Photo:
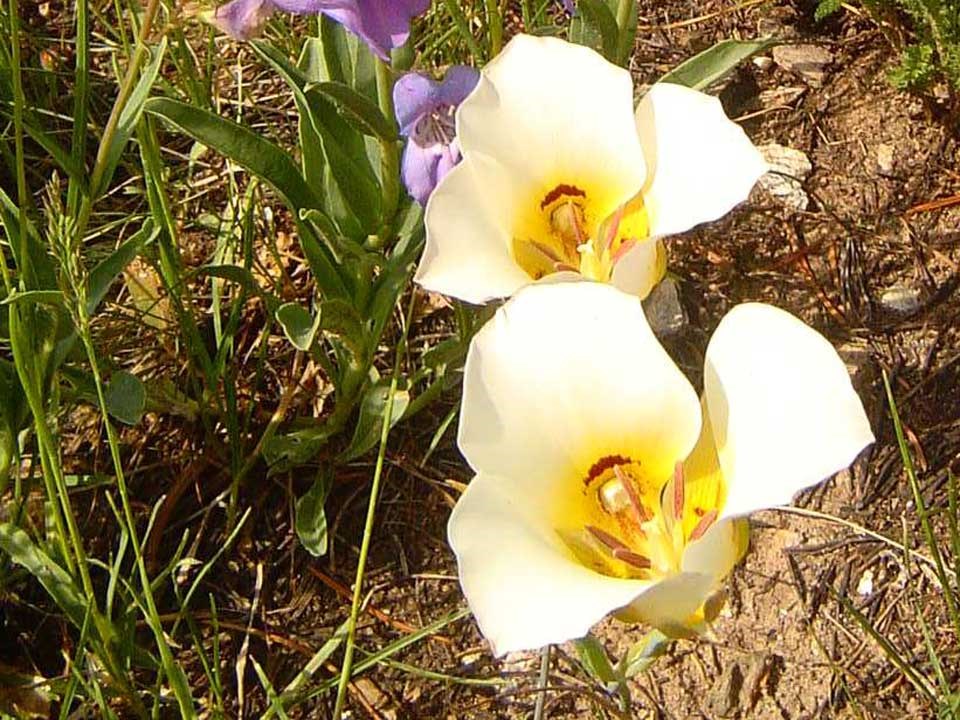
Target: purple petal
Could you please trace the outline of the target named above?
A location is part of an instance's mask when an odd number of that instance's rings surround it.
[[[426,11],[431,0],[273,0],[277,7],[288,12],[303,14],[323,13],[340,23],[363,40],[375,54],[385,60],[389,59],[390,50],[405,43],[409,36],[411,19]]]
[[[440,102],[456,107],[466,99],[476,86],[480,76],[479,71],[474,68],[455,64],[448,69],[440,86],[439,98]]]
[[[393,97],[396,115],[403,136],[409,136],[420,118],[434,111],[439,103],[440,87],[438,83],[423,74],[412,72],[403,75],[396,82],[393,89]]]
[[[572,15],[575,14],[576,11],[574,3],[574,0],[562,0],[562,3],[566,11],[567,12]]]
[[[270,0],[233,0],[217,8],[213,15],[212,22],[223,32],[238,40],[248,40],[258,36],[261,32],[266,21],[276,8]]]
[[[439,181],[437,170],[442,156],[446,148],[440,144],[427,147],[423,147],[412,141],[408,141],[403,154],[401,169],[402,179],[410,195],[419,203],[424,206]]]
[[[422,117],[433,112],[442,106],[458,106],[471,92],[479,80],[479,72],[473,68],[462,66],[452,66],[448,70],[443,81],[439,83],[421,73],[406,73],[394,85],[394,104],[401,132],[405,136],[412,134],[417,123]]]

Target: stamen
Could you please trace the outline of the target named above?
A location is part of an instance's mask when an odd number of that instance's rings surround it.
[[[617,235],[621,221],[625,212],[625,206],[620,206],[611,219],[605,235],[602,240],[600,247],[601,253],[610,248]]]
[[[593,537],[610,550],[614,552],[619,551],[630,551],[627,545],[613,535],[593,525],[587,525],[586,529]]]
[[[538,241],[532,240],[527,240],[526,243],[541,254],[552,263],[562,263],[563,259],[558,255],[554,249],[547,245]]]
[[[701,538],[717,519],[718,513],[716,509],[712,509],[701,518],[691,533],[689,540],[694,541]]]
[[[623,485],[625,492],[641,524],[652,519],[653,515],[643,504],[638,494],[634,485],[635,479],[630,473],[618,465],[613,468],[614,473],[617,478]]]
[[[644,556],[629,550],[625,550],[616,549],[612,553],[615,558],[639,570],[646,570],[651,568],[652,564],[650,559]]]
[[[684,504],[684,479],[683,466],[681,462],[677,462],[674,469],[673,486],[673,506],[674,518],[678,520],[682,519]]]

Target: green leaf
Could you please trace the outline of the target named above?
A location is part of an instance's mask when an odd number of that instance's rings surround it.
[[[363,137],[344,121],[333,104],[317,89],[307,90],[307,84],[323,81],[319,78],[309,78],[275,48],[265,43],[252,43],[254,50],[281,75],[293,92],[300,111],[306,112],[321,143],[325,164],[323,207],[336,223],[343,234],[356,238],[364,238],[375,230],[379,220],[381,196],[376,176],[367,159]]]
[[[166,98],[153,98],[147,101],[144,110],[164,119],[193,138],[231,159],[272,186],[294,210],[320,207],[319,201],[305,181],[294,161],[278,146],[243,126],[209,112],[184,103]]]
[[[52,257],[47,251],[47,245],[29,218],[25,220],[27,235],[27,258],[21,257],[20,243],[19,207],[0,186],[0,220],[7,235],[8,243],[18,269],[24,274],[24,281],[30,290],[43,289],[53,289],[57,287],[57,276]],[[26,267],[29,266],[31,273],[27,273]]]
[[[619,674],[628,679],[649,669],[656,659],[665,654],[669,648],[671,641],[668,637],[658,630],[649,632],[637,643],[631,647],[620,663]]]
[[[321,314],[317,314],[316,318],[312,317],[309,311],[295,301],[281,305],[276,312],[276,318],[282,328],[285,335],[294,347],[305,352],[309,351],[313,346],[316,334],[320,326]]]
[[[68,573],[31,540],[28,534],[11,523],[0,523],[0,548],[17,564],[25,568],[44,588],[59,607],[75,626],[82,627],[87,609],[87,604],[82,593]]]
[[[134,426],[141,419],[146,407],[146,391],[142,382],[134,374],[124,371],[117,371],[112,376],[110,381],[105,390],[105,400],[108,413],[119,421]]]
[[[141,116],[146,102],[159,74],[167,45],[167,38],[163,37],[159,44],[151,50],[152,57],[149,65],[143,70],[137,83],[122,111],[119,118],[116,131],[107,150],[104,168],[100,181],[100,187],[91,189],[91,197],[96,198],[106,191],[125,148],[134,131]]]
[[[95,266],[89,274],[87,296],[87,313],[92,316],[108,292],[113,282],[130,262],[140,254],[144,247],[155,239],[159,233],[159,227],[155,226],[151,218],[147,218],[139,230],[105,259]]]
[[[304,548],[313,556],[320,557],[326,554],[328,547],[327,522],[324,507],[327,497],[332,486],[332,477],[327,472],[320,472],[309,491],[299,498],[296,504],[296,514],[295,525],[297,534]]]
[[[770,38],[752,41],[725,40],[685,61],[666,74],[657,81],[683,85],[696,90],[702,90],[725,76],[745,60],[778,44],[777,40]]]
[[[5,489],[8,479],[8,472],[17,448],[18,434],[26,419],[27,408],[25,395],[14,365],[6,359],[0,359],[0,494]]]
[[[0,305],[21,304],[30,304],[39,303],[57,306],[63,306],[63,295],[61,291],[57,290],[30,290],[21,292],[14,291],[0,302]]]
[[[573,641],[581,664],[590,675],[604,684],[617,682],[618,678],[615,672],[604,647],[593,635],[589,634],[582,638]]]
[[[350,444],[339,457],[342,462],[348,462],[364,454],[379,442],[383,424],[383,419],[390,393],[390,381],[382,379],[368,388],[360,405],[358,421]],[[390,427],[394,426],[400,421],[410,401],[409,391],[399,389],[394,393]]]
[[[608,5],[602,0],[578,0],[577,5],[579,16],[571,21],[570,30],[571,40],[594,48],[598,38],[603,55],[612,62],[616,62],[618,53],[620,33],[615,16]]]
[[[337,105],[362,133],[390,142],[399,140],[397,127],[386,118],[375,103],[346,85],[338,82],[308,83],[304,89],[305,94],[315,89],[325,96]]]

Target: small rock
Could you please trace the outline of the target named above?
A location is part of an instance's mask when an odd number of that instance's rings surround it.
[[[882,143],[877,146],[876,156],[877,165],[881,175],[889,176],[893,174],[894,166],[894,146],[886,143]]]
[[[790,106],[809,89],[803,86],[784,86],[761,91],[758,97],[761,105],[765,108]]]
[[[812,165],[806,154],[799,150],[772,143],[758,148],[771,170],[760,178],[759,184],[765,190],[785,205],[796,210],[807,210],[809,199],[802,186],[803,181],[812,170]]]
[[[874,575],[871,569],[867,569],[862,575],[859,581],[856,589],[858,594],[863,597],[868,597],[873,594],[874,584]]]
[[[884,291],[881,295],[880,300],[881,305],[886,309],[897,313],[906,314],[910,314],[919,310],[921,304],[920,300],[921,294],[919,289],[905,286],[893,286]]]
[[[773,62],[771,58],[767,56],[758,56],[753,59],[753,63],[758,69],[762,70],[766,70],[770,68]]]
[[[680,301],[678,282],[674,278],[667,276],[654,288],[643,302],[644,311],[651,328],[657,334],[673,334],[682,329],[687,323],[687,317]]]
[[[814,87],[822,87],[827,67],[833,62],[833,56],[831,52],[819,45],[784,45],[775,47],[772,52],[773,60],[776,64],[786,70],[799,75],[809,84]]]

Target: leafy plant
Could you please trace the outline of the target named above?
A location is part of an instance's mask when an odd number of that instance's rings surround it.
[[[896,87],[904,89],[925,89],[935,82],[944,81],[956,91],[960,90],[960,5],[950,0],[861,0],[861,5],[880,26],[894,22],[902,25],[911,39],[904,43],[898,37],[894,39],[900,47],[901,55],[899,64],[890,74],[891,81]],[[842,4],[837,0],[820,0],[815,13],[816,20],[820,20],[840,10]]]

